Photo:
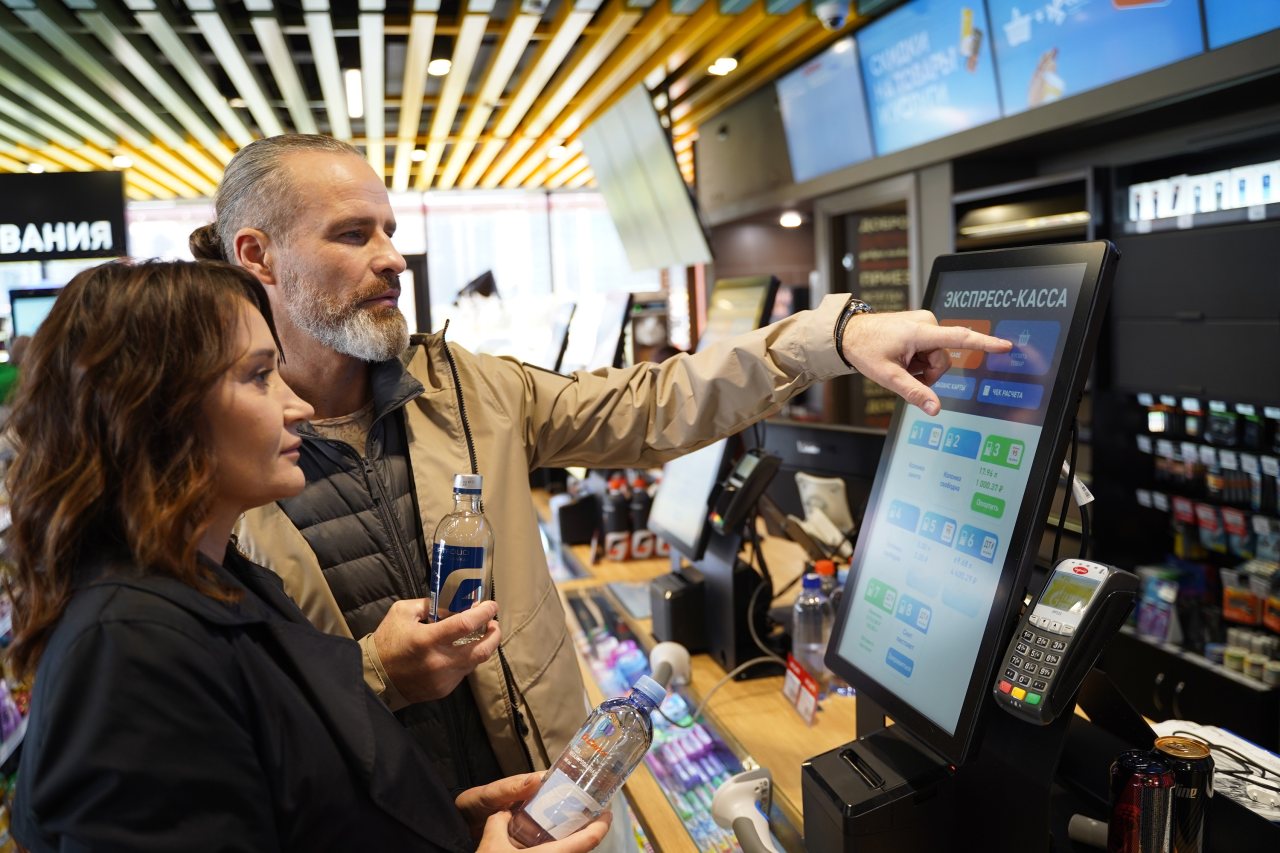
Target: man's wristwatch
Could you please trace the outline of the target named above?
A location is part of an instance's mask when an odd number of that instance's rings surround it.
[[[847,367],[854,368],[843,352],[843,340],[845,328],[850,320],[855,316],[862,314],[874,313],[874,308],[860,299],[851,296],[836,323],[834,334],[834,339],[837,353]]]

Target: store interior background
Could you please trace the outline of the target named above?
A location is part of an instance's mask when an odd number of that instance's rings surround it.
[[[945,253],[1070,240],[1110,239],[1123,253],[1104,338],[1080,415],[1080,472],[1098,497],[1092,554],[1128,569],[1177,557],[1230,569],[1249,558],[1246,527],[1277,523],[1277,472],[1264,461],[1280,454],[1280,203],[1261,197],[1217,211],[1133,216],[1131,186],[1280,161],[1280,29],[1267,30],[1028,110],[995,104],[999,117],[797,181],[776,83],[879,18],[922,3],[955,14],[966,4],[936,0],[855,2],[844,23],[827,30],[804,2],[709,0],[534,2],[273,3],[268,0],[220,5],[189,0],[6,0],[0,12],[0,172],[79,171],[127,153],[137,160],[126,179],[129,255],[185,259],[187,234],[213,217],[209,168],[187,162],[193,176],[164,179],[164,159],[147,146],[171,147],[154,122],[187,146],[200,147],[199,125],[229,152],[244,141],[190,80],[203,75],[248,138],[287,129],[329,132],[354,140],[385,173],[397,219],[396,245],[411,261],[406,313],[438,329],[452,316],[451,338],[474,348],[523,356],[542,347],[557,304],[624,290],[660,321],[668,342],[684,350],[695,344],[716,279],[769,274],[781,280],[784,305],[814,304],[828,293],[854,293],[882,309],[918,307],[933,258]],[[586,156],[582,131],[642,84],[654,108],[649,120],[667,134],[664,155],[688,184],[714,261],[690,265],[676,253],[664,264],[637,269],[627,257],[636,237],[617,227],[604,176]],[[1165,650],[1123,635],[1108,655],[1144,714],[1196,718],[1227,727],[1272,749],[1280,745],[1280,691],[1201,667],[1177,665]],[[884,394],[854,378],[830,383],[787,414],[815,423],[883,428],[892,409]],[[23,262],[3,259],[0,284],[5,290],[58,286],[90,261]],[[388,84],[363,91],[369,118],[351,119],[327,77],[341,60]],[[454,306],[457,291],[489,270],[502,300]],[[983,62],[999,55],[1003,22],[986,17],[997,1],[969,0],[988,32]],[[1227,494],[1212,477],[1251,473],[1259,469],[1260,492]],[[424,62],[447,57],[466,75],[429,76]],[[199,67],[184,67],[156,22],[182,42]],[[738,68],[721,76],[708,70],[719,56],[734,57]],[[154,55],[159,84],[130,58]],[[317,15],[330,18],[335,35],[316,37]],[[863,90],[853,90],[848,109],[866,110]],[[778,224],[786,210],[801,214],[795,228]],[[523,38],[522,50],[503,57],[502,45]],[[1024,13],[1065,4],[1026,2]],[[232,71],[234,54],[248,61],[243,74]],[[1134,31],[1131,50],[1142,53],[1143,33]],[[1249,4],[1262,20],[1273,4]],[[1226,0],[1193,0],[1202,11]],[[328,60],[314,46],[336,45]],[[165,93],[183,95],[184,113]],[[662,229],[650,216],[639,228]]]

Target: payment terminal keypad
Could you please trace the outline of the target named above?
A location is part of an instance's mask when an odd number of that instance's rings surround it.
[[[1028,620],[1029,624],[1020,631],[1011,653],[1001,668],[1002,676],[997,683],[999,691],[1031,706],[1040,704],[1048,690],[1071,638],[1066,626],[1059,622],[1047,620],[1033,615]]]

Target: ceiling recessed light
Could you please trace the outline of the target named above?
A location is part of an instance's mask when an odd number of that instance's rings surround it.
[[[421,162],[425,160],[427,156],[426,150],[421,148],[414,148],[410,154],[410,159],[414,162]]]
[[[737,68],[738,64],[736,59],[732,57],[720,57],[707,69],[708,73],[717,76],[725,76]]]
[[[247,105],[246,101],[240,97],[232,97],[227,100],[228,106],[234,109],[238,109],[245,108]]]
[[[45,167],[38,163],[32,163],[27,166],[27,173],[37,174],[45,172]]]
[[[795,228],[800,226],[803,222],[803,217],[798,211],[786,211],[779,217],[779,223],[782,227],[789,228]]]
[[[121,169],[128,169],[133,167],[134,163],[132,159],[126,155],[121,154],[113,156],[112,160],[112,164],[114,168]]]
[[[451,71],[452,65],[451,60],[446,58],[438,58],[430,61],[427,66],[427,74],[438,77],[447,75]]]
[[[362,76],[361,70],[356,68],[343,70],[343,75],[347,106],[347,111],[349,118],[356,119],[362,118],[364,114]]]

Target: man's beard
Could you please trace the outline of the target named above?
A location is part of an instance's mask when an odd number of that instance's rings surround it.
[[[398,307],[361,307],[360,303],[383,294],[390,288],[398,289],[398,276],[389,272],[381,275],[377,284],[353,295],[347,302],[320,288],[314,287],[306,275],[296,275],[292,269],[281,270],[280,282],[283,305],[291,321],[322,344],[340,353],[369,362],[384,361],[397,356],[408,346],[409,338],[407,323]]]

